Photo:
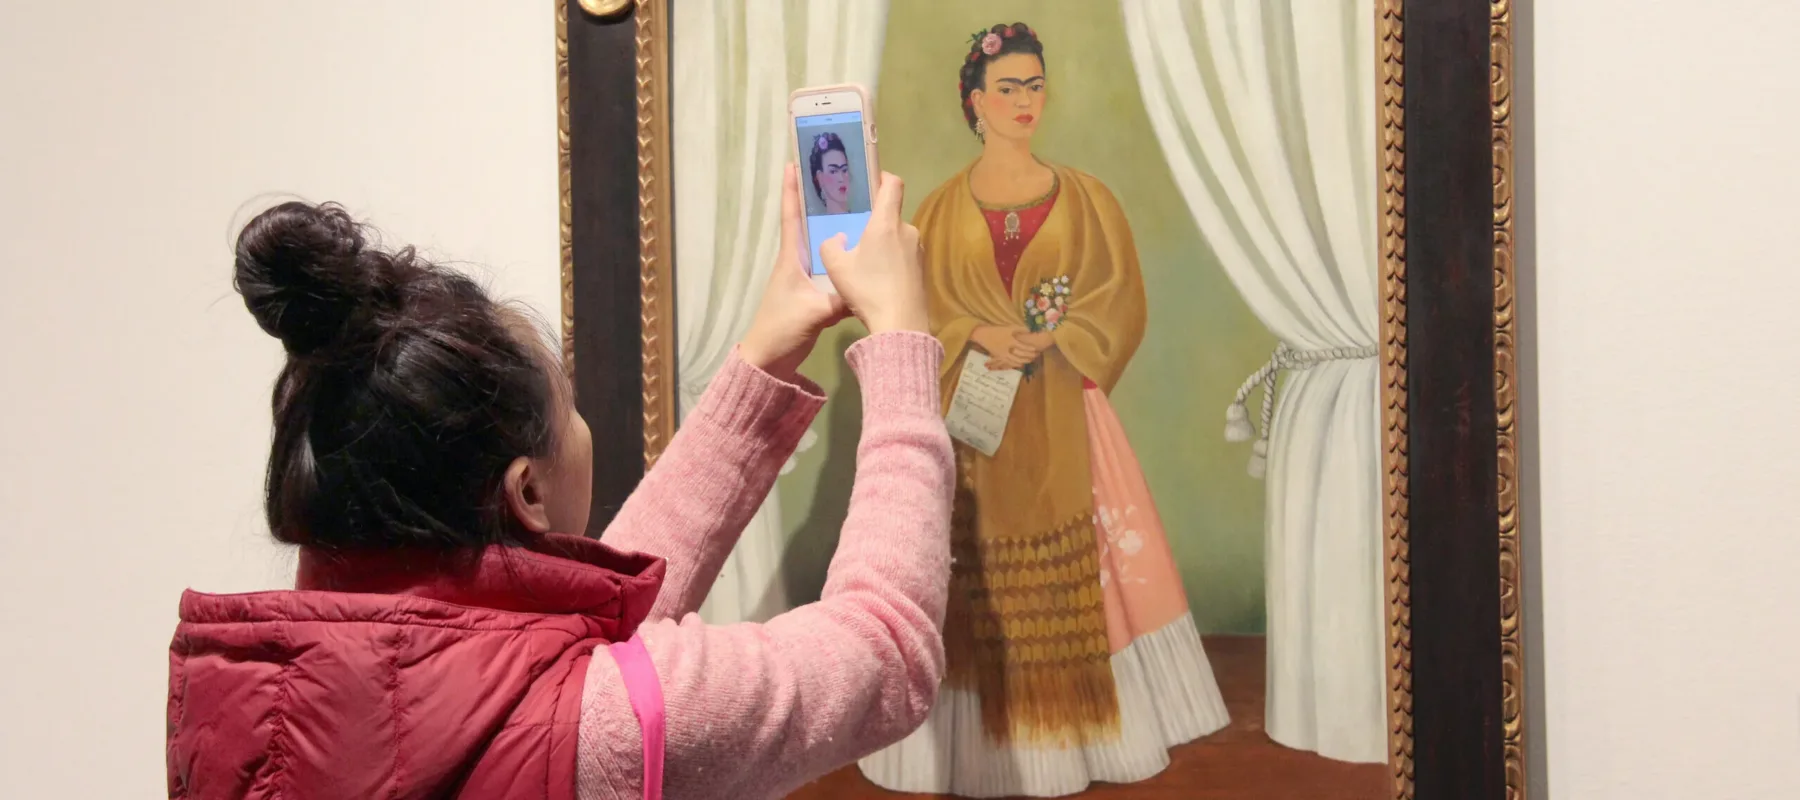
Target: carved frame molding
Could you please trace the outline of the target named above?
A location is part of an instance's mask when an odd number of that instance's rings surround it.
[[[1489,91],[1493,152],[1494,377],[1496,410],[1501,661],[1501,714],[1503,761],[1507,800],[1521,800],[1526,794],[1524,730],[1524,683],[1522,562],[1519,511],[1519,465],[1517,431],[1517,398],[1514,246],[1512,81],[1513,75],[1513,0],[1490,0],[1490,74]]]

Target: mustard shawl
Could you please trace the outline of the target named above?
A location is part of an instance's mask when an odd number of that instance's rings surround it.
[[[982,356],[970,344],[977,326],[1024,327],[1024,302],[1041,282],[1067,276],[1070,286],[1068,311],[1052,334],[1056,345],[1043,356],[1017,394],[1000,448],[992,458],[958,444],[958,489],[952,519],[953,556],[951,595],[945,630],[950,684],[980,692],[986,733],[996,741],[1081,742],[1116,736],[1118,716],[1101,593],[1082,377],[1110,392],[1142,339],[1146,323],[1144,287],[1130,230],[1118,202],[1098,180],[1074,169],[1054,167],[1060,186],[1055,205],[1021,256],[1009,293],[998,275],[990,229],[975,200],[966,168],[930,194],[914,216],[923,244],[932,331],[945,347],[943,401],[947,409],[965,358]]]

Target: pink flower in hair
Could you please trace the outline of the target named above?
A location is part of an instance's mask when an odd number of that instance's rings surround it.
[[[999,35],[989,32],[981,41],[981,50],[985,55],[992,56],[998,53],[1002,46],[1002,39]]]

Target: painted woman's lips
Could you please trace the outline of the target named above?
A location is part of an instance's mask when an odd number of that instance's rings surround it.
[[[1022,114],[1015,117],[1015,121],[1022,125],[1030,125],[1035,119],[1033,115],[1027,114]]]

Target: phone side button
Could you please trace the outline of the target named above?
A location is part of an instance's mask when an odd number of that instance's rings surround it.
[[[878,142],[878,135],[877,128],[872,122],[869,128],[869,142],[872,144]]]

